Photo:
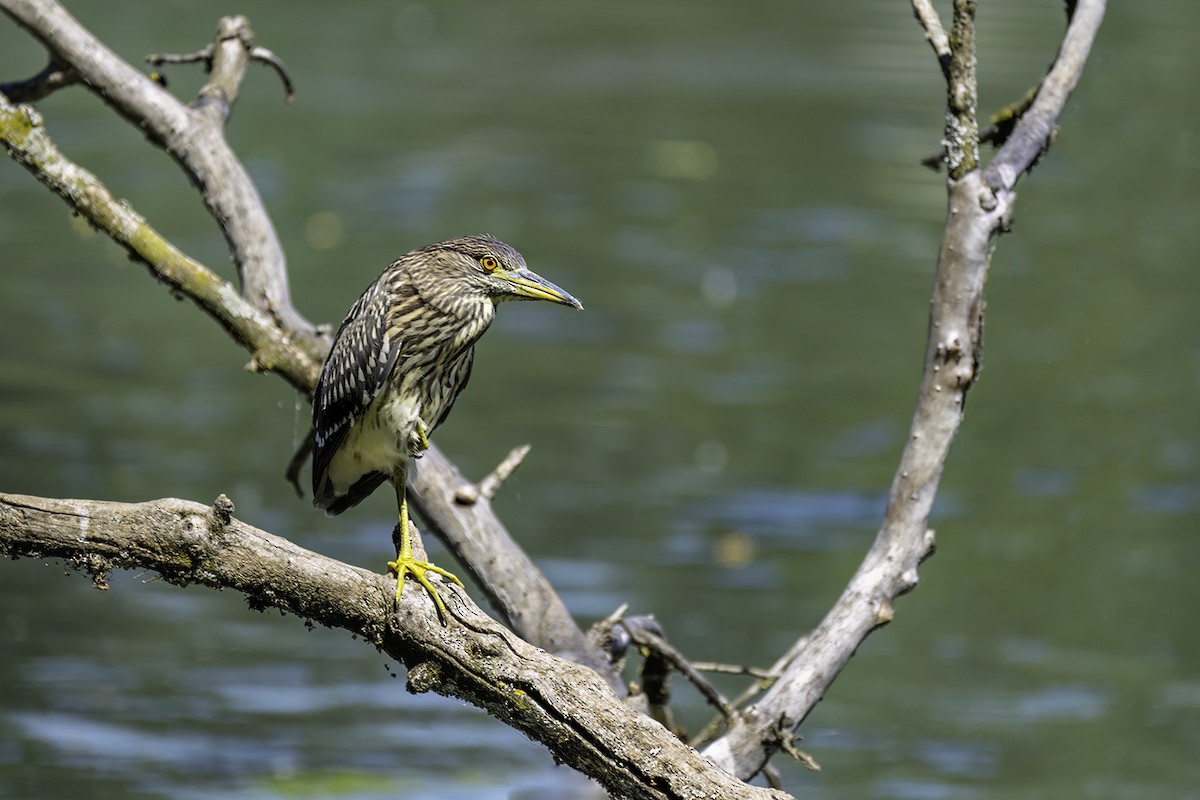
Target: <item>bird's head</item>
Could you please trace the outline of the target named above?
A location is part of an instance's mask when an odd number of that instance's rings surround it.
[[[576,298],[528,268],[522,255],[508,244],[489,236],[467,236],[438,243],[414,252],[409,256],[409,272],[427,300],[440,299],[451,305],[471,299],[486,299],[496,302],[507,300],[545,300],[581,309],[582,305]]]

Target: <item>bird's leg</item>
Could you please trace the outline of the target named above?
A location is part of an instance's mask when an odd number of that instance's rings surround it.
[[[393,478],[399,506],[400,550],[395,561],[388,562],[388,572],[397,574],[397,586],[395,596],[398,602],[402,594],[406,575],[411,573],[432,597],[443,620],[447,617],[446,608],[436,589],[426,576],[426,572],[432,572],[442,576],[462,587],[462,582],[453,574],[429,562],[416,560],[413,554],[406,494],[406,480],[403,471],[397,471]]]

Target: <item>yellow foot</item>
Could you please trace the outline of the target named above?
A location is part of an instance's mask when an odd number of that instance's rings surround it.
[[[427,578],[426,573],[431,572],[438,574],[458,585],[463,586],[462,582],[452,573],[431,563],[417,560],[410,556],[406,558],[399,554],[397,560],[388,562],[388,572],[397,575],[397,587],[395,595],[396,599],[400,599],[403,591],[406,574],[412,574],[431,596],[435,603],[441,616],[445,619],[447,613],[446,608],[440,596],[432,582]]]
[[[409,437],[410,449],[410,455],[414,458],[421,458],[425,451],[429,449],[430,445],[428,437],[428,428],[422,420],[419,418],[415,420],[415,425]]]

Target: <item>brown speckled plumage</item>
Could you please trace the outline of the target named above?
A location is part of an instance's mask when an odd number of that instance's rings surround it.
[[[443,242],[407,253],[388,267],[353,305],[340,327],[314,393],[313,416],[315,443],[313,458],[314,505],[334,516],[357,504],[390,477],[402,488],[407,466],[423,447],[422,435],[430,433],[444,421],[469,378],[474,354],[473,346],[494,319],[496,303],[508,299],[546,299],[580,308],[577,300],[528,270],[520,253],[503,242],[487,236],[470,236]]]

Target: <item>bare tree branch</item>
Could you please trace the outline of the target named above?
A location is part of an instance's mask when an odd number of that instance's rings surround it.
[[[216,115],[184,105],[147,76],[116,55],[54,0],[0,0],[0,8],[46,47],[53,61],[69,64],[82,83],[175,159],[202,193],[206,206],[222,229],[240,274],[243,296],[257,308],[279,319],[311,356],[320,357],[328,344],[291,305],[285,256],[278,236],[252,179],[225,141],[222,125],[227,112],[218,101]],[[247,61],[244,55],[254,39],[243,17],[222,19],[214,49],[214,81],[205,87],[224,94],[227,103],[231,105]]]
[[[493,499],[505,482],[519,467],[532,449],[530,445],[526,444],[513,448],[501,462],[483,479],[477,484],[466,484],[456,490],[455,499],[459,504],[469,505],[478,501],[481,497],[489,500]]]
[[[949,65],[951,54],[949,40],[937,11],[930,0],[912,0],[914,14],[926,35],[926,39],[934,51],[945,78],[949,82],[950,78]]]
[[[190,106],[208,117],[209,123],[215,126],[223,125],[229,117],[236,102],[254,44],[254,35],[246,18],[242,16],[223,17],[219,22],[215,40],[207,60],[209,78]]]
[[[691,683],[710,705],[714,706],[723,718],[729,718],[734,712],[731,704],[689,661],[684,655],[667,640],[664,631],[653,617],[627,618],[624,622],[634,644],[644,651],[652,652],[669,668],[677,671]]]
[[[525,642],[482,613],[459,587],[448,585],[440,590],[456,623],[444,628],[437,622],[435,606],[424,592],[406,592],[398,613],[394,606],[394,580],[325,557],[234,519],[232,504],[222,496],[212,507],[171,499],[135,504],[49,499],[0,494],[0,553],[10,557],[61,558],[102,585],[106,572],[124,568],[152,569],[173,585],[199,584],[234,589],[245,594],[252,609],[278,608],[319,624],[348,630],[407,666],[410,691],[432,691],[469,701],[546,746],[555,756],[595,779],[615,796],[661,800],[707,797],[785,800],[785,793],[749,786],[711,764],[661,726],[623,704],[593,671],[553,656]]]
[[[10,82],[0,82],[0,93],[17,103],[30,103],[42,99],[57,90],[76,84],[79,80],[78,75],[67,66],[52,59],[40,72],[28,79]]]
[[[1059,118],[1082,73],[1105,12],[1106,0],[1080,0],[1071,11],[1071,17],[1058,57],[1043,81],[1031,105],[1021,117],[1008,140],[989,164],[984,173],[984,181],[993,191],[1012,190],[1021,176],[1033,166],[1052,142]]]
[[[291,103],[295,98],[295,90],[294,83],[284,63],[272,50],[259,46],[254,46],[249,53],[252,61],[271,67],[282,82],[285,90],[285,102]]]
[[[834,607],[811,633],[800,639],[770,671],[779,675],[755,704],[734,716],[729,732],[703,750],[713,761],[743,777],[754,776],[812,710],[868,634],[894,618],[894,600],[917,585],[919,563],[934,551],[934,536],[927,523],[950,445],[961,423],[966,396],[978,375],[983,344],[984,288],[993,240],[1009,229],[1015,193],[992,190],[988,173],[979,170],[974,43],[974,0],[955,0],[947,101],[946,140],[950,170],[947,219],[935,277],[924,368],[910,434],[890,490],[887,511],[874,543]],[[1033,143],[1026,132],[1018,145],[1011,141],[996,157],[1006,156],[995,179],[1010,187],[1020,173],[1014,165],[1028,164],[1049,145],[1055,121],[1078,77],[1103,12],[1104,0],[1080,0],[1059,61],[1047,77],[1046,102],[1032,106],[1027,130],[1039,132],[1045,139]]]
[[[271,66],[284,83],[287,103],[294,99],[294,86],[284,64],[272,51],[255,45],[253,32],[247,19],[242,16],[223,17],[219,22],[215,42],[198,51],[184,55],[158,54],[147,56],[145,60],[152,65],[192,63],[202,63],[211,76],[190,106],[208,117],[213,124],[223,124],[228,118],[237,99],[247,64],[254,60]]]
[[[201,90],[197,101],[193,101],[193,107],[204,98],[212,95],[222,87],[228,87],[224,90],[225,106],[223,119],[227,117],[238,92],[244,71],[244,60],[247,54],[250,60],[265,64],[274,69],[284,85],[286,102],[292,102],[295,94],[293,81],[282,60],[270,50],[254,44],[248,21],[241,16],[222,18],[219,24],[217,37],[220,43],[238,41],[227,57],[220,60],[221,69]],[[145,61],[151,65],[203,63],[205,71],[213,72],[215,47],[211,43],[200,50],[184,54],[152,54],[145,57]]]
[[[1069,0],[1066,4],[1068,28],[1058,56],[1045,76],[1020,99],[1005,106],[991,116],[989,127],[979,135],[979,144],[991,144],[998,150],[1007,143],[1038,97],[1042,97],[1044,104],[1036,122],[1032,120],[1023,127],[1024,145],[1010,150],[1006,158],[994,158],[987,168],[987,183],[993,189],[1012,188],[1016,181],[1008,177],[1027,171],[1044,151],[1036,149],[1038,143],[1051,141],[1054,135],[1046,136],[1046,125],[1054,126],[1068,97],[1078,80],[1103,16],[1105,3],[1085,5],[1083,15],[1076,19],[1076,2]],[[912,0],[915,14],[926,32],[948,81],[949,50],[941,51],[940,42],[950,45],[930,0]],[[921,163],[937,171],[947,158],[947,151],[944,145],[939,151],[922,159]],[[1014,169],[1018,162],[1025,165],[1019,169]]]
[[[72,162],[54,144],[43,127],[40,115],[29,106],[14,106],[0,94],[0,139],[11,157],[22,165],[95,227],[128,251],[131,257],[148,265],[153,275],[180,294],[189,298],[219,323],[252,354],[252,369],[277,373],[304,394],[310,394],[321,367],[320,359],[297,347],[291,337],[271,317],[242,298],[233,286],[204,266],[185,255],[150,226],[132,207],[113,197],[107,188],[91,173]]]
[[[979,134],[977,116],[977,92],[974,18],[977,0],[954,0],[952,29],[950,42],[951,52],[948,83],[946,121],[944,141],[949,180],[958,180],[979,167]]]

